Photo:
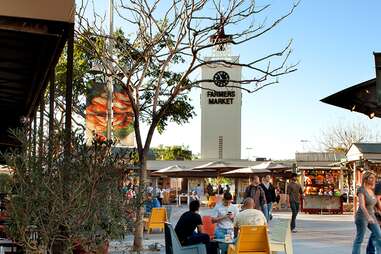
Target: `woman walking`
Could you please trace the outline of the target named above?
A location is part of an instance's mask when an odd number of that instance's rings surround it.
[[[356,213],[355,219],[356,229],[356,236],[353,245],[352,254],[361,254],[361,247],[367,227],[371,231],[372,235],[372,239],[373,243],[377,250],[381,250],[381,230],[375,216],[375,207],[378,202],[374,192],[376,177],[375,173],[371,171],[368,171],[363,174],[362,181],[362,186],[358,189],[357,194],[359,201],[359,207]]]

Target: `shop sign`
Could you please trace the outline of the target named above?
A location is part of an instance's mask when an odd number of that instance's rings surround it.
[[[207,91],[208,103],[209,104],[233,104],[233,103],[235,96],[235,91]]]

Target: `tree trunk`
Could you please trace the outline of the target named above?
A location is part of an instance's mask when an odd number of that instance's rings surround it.
[[[134,237],[133,250],[138,252],[139,254],[143,249],[143,245],[144,223],[143,219],[144,213],[144,207],[143,203],[145,195],[145,189],[147,178],[147,172],[146,153],[148,152],[143,152],[143,153],[140,160],[141,166],[141,168],[139,174],[139,192],[137,196],[137,199],[138,207],[136,211],[136,221],[135,226]]]

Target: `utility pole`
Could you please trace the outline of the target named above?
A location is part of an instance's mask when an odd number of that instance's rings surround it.
[[[111,73],[110,74],[107,79],[107,125],[106,136],[107,140],[111,140],[112,136],[112,125],[113,113],[112,109],[113,91],[113,79]],[[111,58],[112,56],[113,50],[112,39],[111,39],[113,32],[113,19],[114,5],[113,0],[109,0],[109,35],[108,48],[110,56]],[[112,65],[112,61],[110,64]]]

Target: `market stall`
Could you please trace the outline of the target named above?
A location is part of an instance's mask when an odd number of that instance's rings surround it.
[[[351,170],[353,175],[354,180],[350,186],[354,193],[356,193],[358,188],[361,184],[363,172],[367,170],[371,170],[375,172],[379,181],[381,178],[381,143],[353,143],[348,151],[346,155],[347,159],[347,163],[346,164],[347,168]],[[358,204],[356,195],[354,195],[353,202],[353,212],[356,212]]]
[[[301,203],[301,211],[308,213],[343,213],[343,201],[342,196],[345,185],[346,187],[345,179],[347,179],[347,171],[336,164],[345,158],[344,154],[338,153],[297,153],[296,156],[297,164],[298,168],[301,173],[301,184],[303,185],[304,193]]]
[[[343,213],[343,205],[339,183],[342,175],[342,171],[334,169],[312,169],[303,171],[304,185],[304,193],[301,211],[309,213],[320,213],[324,212],[337,213]]]

